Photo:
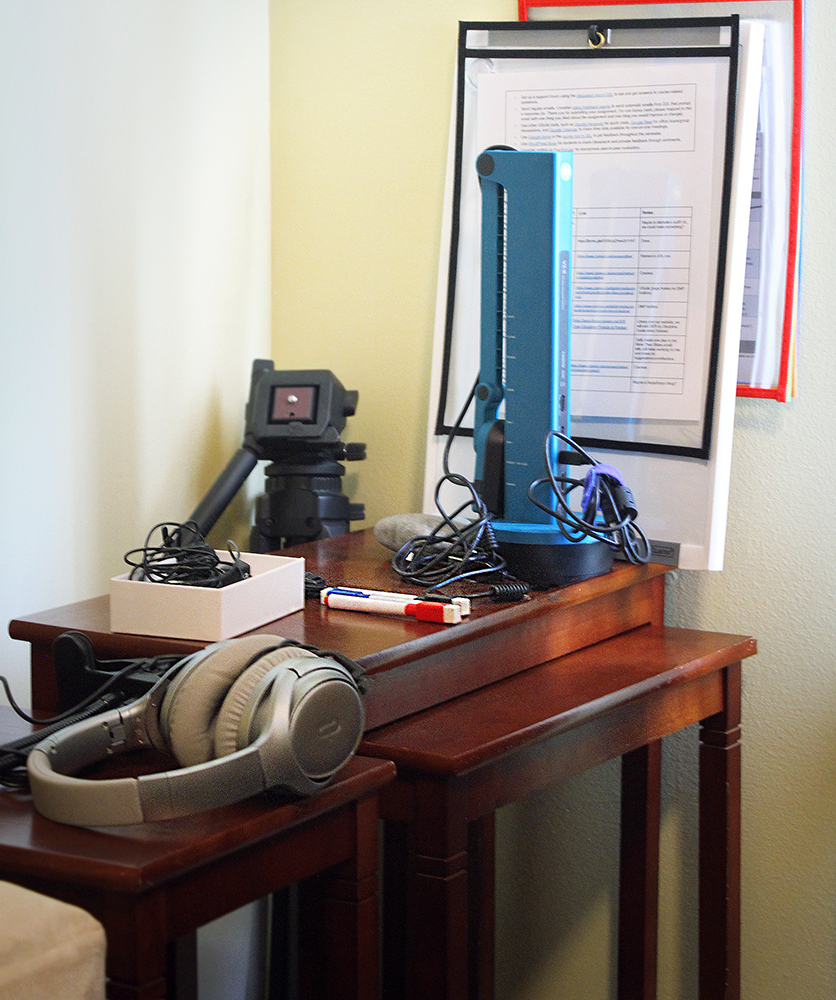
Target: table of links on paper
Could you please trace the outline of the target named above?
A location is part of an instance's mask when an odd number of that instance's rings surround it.
[[[672,208],[638,207],[575,209],[572,355],[572,383],[588,392],[682,394],[685,369],[691,239],[691,208],[685,205]]]

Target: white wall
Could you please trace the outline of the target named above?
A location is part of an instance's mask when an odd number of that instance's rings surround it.
[[[269,174],[267,14],[265,0],[132,0],[116,4],[101,0],[4,0],[0,10],[0,343],[3,368],[0,402],[0,617],[5,619],[103,593],[110,576],[123,571],[122,557],[160,519],[185,519],[241,440],[251,360],[269,352]],[[26,650],[4,636],[0,644],[2,670],[12,675],[15,690],[27,699]]]
[[[266,0],[3,0],[0,6],[0,474],[0,619],[10,618],[105,593],[109,577],[123,571],[123,552],[141,543],[156,521],[185,519],[241,441],[251,361],[269,355],[270,270],[268,25]],[[217,923],[201,936],[201,999],[258,996],[261,965],[246,943],[260,926],[261,910],[252,907]],[[0,671],[8,676],[18,699],[28,704],[27,650],[4,634],[0,642]],[[212,535],[222,545],[229,532],[243,546],[250,514],[240,502]]]

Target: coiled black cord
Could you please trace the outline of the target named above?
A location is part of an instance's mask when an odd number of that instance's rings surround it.
[[[487,589],[481,592],[467,595],[472,599],[484,597],[488,597],[494,602],[504,602],[519,601],[526,597],[531,589],[530,584],[518,580],[510,579],[510,580],[490,585]]]
[[[150,530],[142,547],[127,551],[123,560],[132,567],[130,579],[178,585],[217,588],[245,579],[250,575],[250,566],[240,558],[240,552],[232,541],[226,542],[232,562],[223,560],[199,533],[196,523],[191,521],[183,523],[160,522]],[[153,535],[159,531],[161,540],[159,544],[152,544]]]
[[[528,488],[528,497],[537,507],[555,518],[562,533],[572,543],[588,538],[604,542],[633,564],[647,563],[650,555],[650,542],[636,522],[637,510],[630,491],[615,467],[598,463],[574,440],[558,431],[552,430],[546,434],[544,445],[547,476],[534,481]],[[570,448],[591,468],[583,480],[556,476],[553,467],[553,439],[557,439]],[[584,489],[580,514],[569,506],[569,497],[576,489]],[[556,500],[556,506],[535,497],[535,490],[546,484],[551,488],[550,499]]]

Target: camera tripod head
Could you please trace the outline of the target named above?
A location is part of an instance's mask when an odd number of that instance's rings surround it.
[[[359,392],[346,390],[332,372],[324,370],[276,371],[271,360],[256,360],[253,364],[250,397],[247,404],[244,443],[259,458],[274,462],[289,462],[297,466],[316,456],[338,460],[358,460],[365,457],[365,444],[344,444],[340,438],[348,417],[355,415]]]
[[[346,390],[330,370],[277,371],[272,360],[253,361],[250,394],[245,411],[245,430],[243,443],[189,519],[204,538],[260,460],[266,460],[266,493],[257,498],[255,523],[251,534],[250,549],[255,552],[270,552],[291,544],[348,532],[350,521],[364,518],[364,504],[350,503],[342,492],[343,462],[365,459],[365,443],[345,443],[340,439],[348,418],[355,414],[359,392]]]

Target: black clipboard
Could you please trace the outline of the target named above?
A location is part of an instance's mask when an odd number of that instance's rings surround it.
[[[576,246],[573,297],[573,435],[590,447],[707,458],[711,449],[718,361],[727,288],[727,244],[732,188],[740,19],[730,18],[678,18],[659,21],[623,20],[608,22],[606,39],[591,45],[589,22],[461,23],[459,39],[450,251],[447,265],[444,346],[435,433],[449,434],[474,371],[462,372],[477,333],[476,305],[470,285],[479,261],[472,235],[478,230],[472,161],[484,145],[500,143],[521,148],[567,148],[566,133],[577,135],[577,108],[587,109],[583,96],[573,104],[567,93],[616,93],[610,107],[588,122],[587,148],[575,148],[576,192],[587,161],[599,177],[606,170],[633,174],[633,191],[623,194],[590,185],[576,199]],[[664,196],[657,185],[642,190],[642,173],[652,159],[663,181],[676,178],[677,165],[665,173],[664,159],[690,144],[686,173],[693,187],[703,188],[702,175],[711,177],[710,197],[695,205]],[[608,225],[612,243],[621,248],[630,229],[632,257],[612,255],[626,265],[618,271],[592,268],[578,248],[578,240],[605,242]],[[550,116],[550,136],[513,114],[522,99],[536,102],[542,94],[541,115]],[[631,117],[634,104],[647,120],[619,147],[617,129]],[[505,100],[501,133],[484,124],[487,103]],[[669,256],[670,268],[650,264],[652,244],[684,247]],[[595,281],[607,282],[610,304],[594,294]],[[672,119],[665,106],[676,101],[685,109]]]

